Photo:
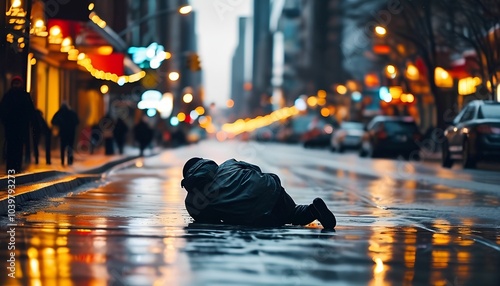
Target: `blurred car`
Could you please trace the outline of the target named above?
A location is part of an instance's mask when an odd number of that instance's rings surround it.
[[[334,129],[332,123],[328,123],[326,120],[322,119],[315,118],[311,123],[308,128],[309,130],[302,134],[300,141],[302,142],[304,148],[325,148],[329,147],[331,135]]]
[[[413,118],[409,116],[382,116],[380,115],[375,117],[368,123],[362,139],[361,148],[359,154],[361,157],[368,156],[373,158],[378,157],[392,157],[401,155],[408,159],[420,160],[419,150],[420,150],[419,142],[421,138],[421,133]]]
[[[310,114],[305,115],[300,115],[290,119],[288,121],[277,133],[276,139],[281,142],[288,143],[299,143],[303,144],[310,140],[314,139],[318,136],[327,132],[332,129],[332,124],[322,117],[316,115]]]
[[[327,133],[320,133],[314,135],[303,141],[303,147],[306,148],[325,148],[329,146],[330,142],[331,134]]]
[[[462,164],[464,168],[475,168],[478,161],[485,160],[489,160],[500,161],[500,102],[477,100],[473,100],[466,105],[462,110],[454,119],[451,125],[444,131],[444,139],[442,147],[442,167],[451,168],[455,160],[462,160]]]
[[[206,133],[205,129],[198,127],[192,127],[188,132],[186,136],[186,141],[191,144],[193,143],[197,143],[202,140],[206,139]]]
[[[276,139],[277,127],[274,125],[268,125],[270,126],[266,126],[258,128],[251,132],[250,138],[253,140],[262,142],[266,142],[275,141]]]
[[[347,149],[359,149],[361,146],[362,139],[364,132],[364,127],[363,123],[350,121],[346,121],[341,123],[340,128],[334,131],[330,137],[330,147],[331,151],[335,151],[342,152]]]

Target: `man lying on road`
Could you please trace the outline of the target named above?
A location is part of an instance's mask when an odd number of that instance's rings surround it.
[[[180,184],[188,191],[185,201],[187,211],[196,222],[203,223],[219,223],[254,226],[271,227],[282,226],[286,224],[299,225],[306,225],[317,219],[325,229],[333,229],[336,225],[336,218],[321,198],[316,198],[310,205],[297,205],[281,185],[279,177],[275,174],[262,172],[258,166],[242,161],[230,159],[219,165],[212,160],[196,157],[187,160],[183,168],[183,179]]]

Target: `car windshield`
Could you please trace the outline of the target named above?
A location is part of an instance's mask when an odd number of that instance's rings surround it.
[[[388,121],[384,123],[384,125],[385,131],[391,133],[414,133],[418,132],[418,128],[414,122],[406,122],[392,121]]]
[[[352,122],[344,122],[341,124],[341,128],[344,129],[352,129],[363,130],[363,125],[362,123]]]
[[[496,119],[500,119],[500,105],[496,104],[495,105],[491,104],[487,104],[489,105],[484,105],[480,107],[479,114],[479,116],[478,117],[482,119],[488,119],[492,118]]]

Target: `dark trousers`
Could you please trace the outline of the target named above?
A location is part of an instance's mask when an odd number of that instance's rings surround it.
[[[31,163],[31,144],[30,140],[29,131],[24,135],[24,143],[23,141],[24,147],[25,156],[24,158],[24,162],[27,164]]]
[[[148,144],[143,143],[139,143],[140,156],[144,156],[144,150],[147,148]]]
[[[112,138],[106,138],[104,139],[105,147],[105,155],[113,155],[114,153],[114,139]]]
[[[120,139],[115,139],[118,147],[118,151],[121,156],[124,152],[125,139],[118,138]]]
[[[72,165],[73,161],[73,154],[74,136],[61,136],[60,145],[61,165],[64,165],[65,159],[65,154],[67,151],[68,159],[68,165]]]
[[[5,152],[6,152],[5,156],[6,160],[6,173],[10,175],[9,170],[14,170],[16,174],[22,172],[22,167],[23,147],[24,147],[22,138],[11,138],[6,141],[6,148]]]
[[[268,227],[281,226],[286,224],[299,225],[306,225],[312,222],[316,219],[310,209],[313,206],[309,205],[297,205],[287,192],[282,188],[282,192],[270,214],[268,214],[258,219],[256,224],[259,226],[270,226]]]
[[[51,137],[50,133],[48,133],[43,136],[45,140],[45,149],[46,157],[45,155],[46,164],[51,164]],[[39,149],[38,149],[41,137],[41,135],[35,134],[33,138],[34,140],[34,148],[35,164],[39,164]]]

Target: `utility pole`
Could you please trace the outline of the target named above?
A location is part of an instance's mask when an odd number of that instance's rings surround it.
[[[24,37],[25,45],[22,51],[21,56],[22,75],[23,79],[27,82],[27,73],[29,61],[28,63],[28,57],[30,50],[30,38],[31,18],[32,0],[23,0],[26,1],[25,10],[26,8],[25,20]],[[29,84],[31,83],[26,83]]]
[[[6,70],[5,71],[6,64],[6,38],[7,32],[6,34],[7,29],[6,24],[6,15],[5,15],[7,7],[6,0],[0,0],[0,64],[0,95],[3,95],[7,88],[6,85],[6,76],[5,78]]]

